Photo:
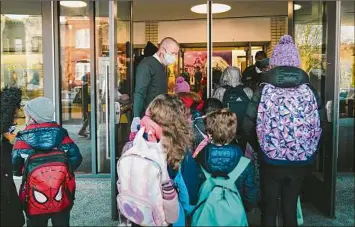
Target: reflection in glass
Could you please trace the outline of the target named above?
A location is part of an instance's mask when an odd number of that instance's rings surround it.
[[[60,18],[61,70],[62,75],[61,77],[62,119],[63,127],[67,129],[71,138],[75,141],[78,146],[83,157],[83,162],[76,172],[91,173],[91,152],[90,119],[90,87],[91,83],[90,78],[90,39],[88,11],[88,7],[76,8],[72,8],[60,5]]]
[[[326,47],[326,23],[324,15],[325,7],[325,3],[318,1],[306,1],[302,2],[294,2],[297,4],[302,5],[301,9],[294,11],[295,29],[295,41],[300,53],[303,71],[304,69],[309,74],[311,83],[315,88],[324,100],[325,96],[324,94],[325,90],[324,86],[326,67],[326,49],[321,47]]]
[[[8,86],[16,86],[21,88],[23,92],[23,99],[22,106],[23,107],[26,102],[32,99],[43,95],[43,66],[42,43],[42,11],[40,2],[34,2],[30,4],[37,6],[31,11],[31,15],[17,14],[19,12],[13,11],[15,3],[8,2],[1,2],[1,46],[1,88]],[[22,108],[21,109],[18,114],[17,122],[19,130],[25,127],[25,117]],[[20,5],[23,3],[21,2],[15,2]]]
[[[96,51],[97,55],[96,62],[96,77],[97,111],[96,115],[97,129],[97,167],[98,173],[110,173],[110,152],[108,140],[108,114],[106,104],[108,100],[108,95],[107,90],[109,79],[111,75],[109,71],[110,62],[109,59],[109,54],[112,49],[109,42],[109,13],[109,6],[108,2],[95,2],[96,11],[95,19],[96,44]],[[130,31],[130,2],[117,2],[118,19],[117,24],[117,64],[118,64],[116,81],[118,85],[118,94],[125,94],[129,93],[130,85],[129,59]],[[121,106],[121,116],[120,123],[117,127],[117,137],[116,141],[117,145],[117,151],[121,151],[124,144],[128,138],[130,122],[128,117],[129,113],[125,111],[129,109],[129,100],[125,99],[126,100],[119,99],[118,101]],[[119,157],[119,152],[116,156]]]
[[[352,1],[342,1],[341,5],[342,7],[341,11],[342,13],[341,17],[340,54],[340,77],[339,112],[339,140],[338,171],[349,172],[354,172],[354,166],[354,132],[355,110],[354,104],[355,94],[354,96],[355,84],[355,18],[355,3]]]
[[[96,151],[97,157],[97,169],[99,173],[106,173],[110,171],[108,132],[108,115],[106,103],[108,102],[107,85],[109,77],[109,21],[108,2],[99,2],[99,1],[95,3],[96,11],[95,20],[96,44],[97,42],[96,49],[97,56],[96,61],[96,75],[97,111],[96,115],[97,119],[97,147]]]
[[[310,78],[310,82],[319,94],[324,103],[325,97],[325,81],[327,56],[326,39],[327,17],[325,13],[326,7],[326,2],[318,1],[298,1],[293,3],[302,6],[299,10],[294,11],[294,32],[295,36],[294,39],[300,54],[302,64],[301,68],[307,72]],[[324,147],[321,145],[314,168],[315,172],[323,172],[324,151]]]

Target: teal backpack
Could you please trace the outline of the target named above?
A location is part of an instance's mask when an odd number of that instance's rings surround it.
[[[248,165],[250,160],[242,156],[238,164],[232,172],[228,174],[229,180],[221,177],[215,178],[204,169],[202,169],[206,177],[206,180],[201,187],[199,193],[199,200],[192,217],[192,226],[248,226],[247,216],[244,207],[240,194],[235,184],[235,182]]]

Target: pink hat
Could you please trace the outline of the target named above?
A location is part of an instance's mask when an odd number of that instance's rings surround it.
[[[183,77],[178,77],[176,81],[175,88],[175,93],[188,92],[190,92],[190,87],[188,83],[187,83]]]

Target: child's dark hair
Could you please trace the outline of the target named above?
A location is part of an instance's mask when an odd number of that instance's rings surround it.
[[[0,121],[1,127],[1,133],[5,133],[8,132],[9,128],[13,125],[16,113],[16,111],[21,108],[20,107],[21,102],[22,92],[19,88],[15,87],[6,87],[0,92],[1,108],[0,119],[2,120]]]
[[[202,110],[203,114],[207,115],[207,114],[212,112],[215,111],[216,111],[223,108],[223,104],[222,103],[219,99],[214,98],[211,98],[207,99]]]

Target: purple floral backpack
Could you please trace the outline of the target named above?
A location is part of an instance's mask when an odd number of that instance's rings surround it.
[[[317,150],[318,144],[322,131],[320,124],[317,101],[313,93],[307,84],[304,84],[294,88],[282,88],[276,87],[270,84],[265,84],[262,91],[261,100],[258,108],[257,125],[257,134],[260,146],[262,151],[269,159],[277,161],[307,161]]]

